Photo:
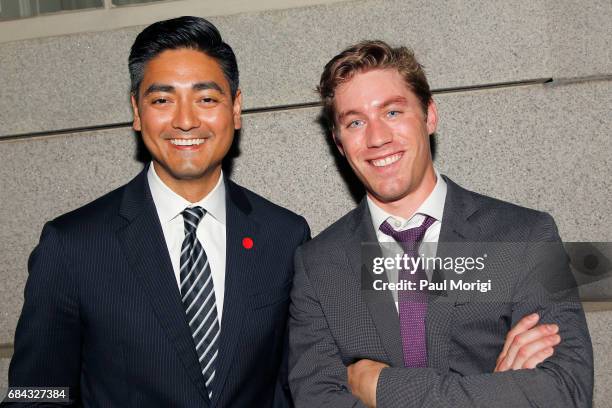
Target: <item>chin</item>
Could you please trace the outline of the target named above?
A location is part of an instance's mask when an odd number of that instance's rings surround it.
[[[399,193],[386,191],[374,190],[370,192],[381,202],[386,203],[394,202],[402,198],[404,195]]]
[[[205,169],[187,168],[181,169],[172,169],[171,175],[174,179],[179,180],[192,180],[204,177],[206,173]]]
[[[411,190],[407,187],[402,188],[394,186],[393,187],[389,186],[390,187],[372,189],[373,194],[382,202],[393,202],[401,199],[408,195]]]
[[[387,194],[378,194],[375,196],[379,199],[378,200],[384,203],[390,203],[398,201],[404,197],[405,197],[405,194],[393,194],[395,195]]]

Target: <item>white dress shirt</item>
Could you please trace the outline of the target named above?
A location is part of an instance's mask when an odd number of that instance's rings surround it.
[[[389,214],[377,205],[367,195],[367,201],[373,225],[376,231],[377,239],[382,244],[381,246],[384,257],[395,257],[396,254],[404,252],[392,237],[381,232],[379,228],[384,221],[387,221],[395,230],[399,231],[419,227],[425,219],[425,214],[437,220],[427,229],[422,242],[427,244],[419,245],[419,255],[429,258],[436,256],[437,246],[441,229],[443,213],[447,190],[447,184],[436,169],[436,183],[431,193],[423,202],[409,219],[405,219],[401,217]],[[387,274],[389,282],[398,282],[398,272],[396,268],[387,269]],[[433,271],[426,269],[425,272],[430,281]],[[392,291],[397,309],[397,291]]]
[[[210,193],[201,200],[195,203],[190,202],[173,191],[160,179],[151,163],[147,175],[148,182],[167,246],[178,287],[180,288],[180,259],[181,247],[185,236],[182,212],[185,208],[199,206],[206,210],[206,214],[200,222],[196,231],[196,236],[203,247],[209,260],[214,287],[219,323],[221,323],[223,309],[226,257],[226,203],[224,177],[222,172],[216,185]]]

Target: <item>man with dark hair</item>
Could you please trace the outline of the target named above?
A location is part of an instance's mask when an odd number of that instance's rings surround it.
[[[296,407],[548,407],[591,406],[593,387],[593,355],[585,318],[552,216],[467,191],[434,170],[429,139],[436,130],[438,115],[423,69],[407,48],[393,48],[381,41],[365,41],[343,51],[326,65],[319,88],[335,144],[368,192],[359,206],[297,250],[290,313],[290,384]],[[452,261],[463,268],[468,254],[483,265],[468,272],[452,266]],[[450,267],[426,266],[427,259],[451,261]],[[393,253],[416,263],[387,263]]]
[[[309,238],[310,231],[304,219],[235,184],[224,176],[221,164],[232,144],[235,130],[241,127],[241,98],[236,57],[212,23],[197,17],[183,17],[151,24],[136,37],[129,59],[135,131],[139,131],[153,161],[127,185],[46,224],[39,243],[30,257],[25,301],[15,336],[15,350],[9,372],[10,387],[69,387],[71,403],[76,406],[109,407],[290,407],[286,375],[287,342],[286,327],[295,248]]]

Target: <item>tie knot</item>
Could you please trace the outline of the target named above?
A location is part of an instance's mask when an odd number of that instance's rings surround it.
[[[436,221],[435,218],[425,215],[425,218],[422,224],[418,227],[413,228],[401,231],[397,231],[386,221],[383,222],[380,227],[380,231],[389,236],[390,236],[401,245],[405,252],[413,252],[417,250],[418,245],[422,240],[428,228]]]
[[[206,210],[201,207],[197,206],[197,207],[186,208],[182,213],[184,221],[185,234],[187,235],[195,232],[199,223],[202,219],[206,213]]]

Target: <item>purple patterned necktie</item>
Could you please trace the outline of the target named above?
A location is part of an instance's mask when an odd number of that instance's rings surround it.
[[[420,280],[428,280],[423,268],[417,268],[414,274],[407,270],[401,268],[398,272],[398,282],[403,280],[416,282],[416,290],[402,290],[398,291],[399,318],[404,360],[404,366],[409,367],[427,367],[427,356],[425,322],[427,311],[427,290],[418,290]],[[380,231],[393,238],[404,249],[404,254],[411,258],[417,258],[419,245],[428,229],[436,220],[429,216],[425,215],[425,219],[421,226],[403,231],[395,231],[387,221],[381,224]]]

